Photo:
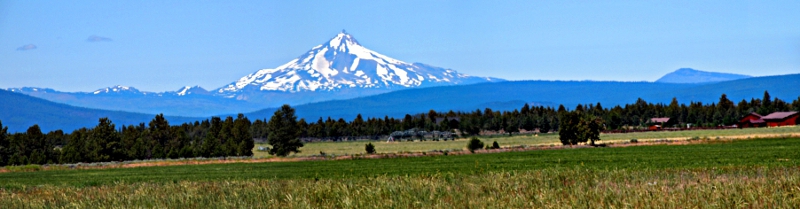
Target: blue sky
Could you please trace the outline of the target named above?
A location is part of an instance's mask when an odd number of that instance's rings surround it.
[[[186,85],[199,85],[207,89],[217,88],[260,69],[277,67],[331,38],[344,28],[366,47],[396,59],[450,68],[469,75],[490,76],[514,80],[595,80],[652,81],[678,68],[689,67],[701,70],[746,74],[755,76],[798,73],[800,67],[800,1],[501,1],[297,1],[0,1],[0,88],[31,86],[52,88],[65,91],[89,91],[112,85],[125,85],[148,91],[171,91]]]

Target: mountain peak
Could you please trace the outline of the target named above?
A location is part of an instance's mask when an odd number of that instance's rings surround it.
[[[93,92],[93,94],[108,93],[137,93],[141,92],[137,89],[132,87],[119,85],[115,85],[115,86],[108,87],[99,89]]]
[[[321,45],[321,46],[334,48],[335,49],[341,49],[339,50],[344,51],[347,49],[354,48],[354,46],[361,46],[358,42],[352,35],[347,33],[343,30],[343,31],[330,40],[325,45]]]
[[[197,85],[195,86],[187,86],[183,87],[174,93],[177,95],[180,96],[193,95],[191,94],[198,95],[204,95],[209,93],[208,91]]]
[[[726,81],[735,80],[752,77],[753,76],[746,75],[726,73],[712,72],[702,71],[690,68],[681,68],[665,75],[656,81],[654,82],[661,83],[709,83]]]
[[[677,70],[673,72],[676,73],[693,73],[704,72],[706,71],[702,71],[691,68],[680,68]]]
[[[352,35],[343,30],[330,40],[313,48],[304,54],[283,65],[273,69],[263,69],[241,78],[237,81],[216,90],[215,93],[230,97],[235,97],[245,91],[276,91],[289,92],[312,91],[338,91],[344,88],[381,88],[385,89],[394,88],[407,88],[425,86],[463,84],[489,82],[491,79],[468,76],[452,70],[414,63],[409,63],[397,60],[366,48],[360,44]]]

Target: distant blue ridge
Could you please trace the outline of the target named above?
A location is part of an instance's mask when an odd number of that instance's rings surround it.
[[[729,99],[737,103],[743,99],[761,98],[766,90],[773,97],[789,102],[799,98],[800,92],[796,88],[800,83],[800,74],[787,75],[756,77],[714,83],[694,84],[684,84],[649,82],[577,81],[513,81],[456,86],[446,86],[410,89],[351,99],[318,102],[294,106],[299,117],[313,122],[320,118],[343,118],[348,121],[360,114],[364,117],[401,117],[405,115],[423,113],[432,109],[438,111],[472,111],[487,108],[495,110],[511,110],[520,108],[526,103],[554,106],[562,104],[569,109],[574,109],[577,104],[595,104],[599,101],[606,109],[618,105],[632,104],[639,98],[652,103],[669,103],[674,96],[681,103],[687,104],[692,101],[707,103],[718,102],[721,94],[726,94]],[[39,124],[43,131],[62,129],[67,132],[83,127],[94,127],[99,117],[109,117],[116,125],[134,125],[151,121],[155,114],[148,114],[102,110],[78,107],[52,102],[18,93],[0,90],[0,120],[12,132],[24,131],[33,124]],[[262,106],[261,110],[244,113],[250,120],[270,118],[276,109]],[[183,117],[167,116],[168,121],[173,125],[207,119],[214,113],[204,117]],[[203,107],[200,102],[184,104],[176,101],[167,104],[178,107],[189,108],[197,106]]]
[[[667,74],[655,81],[658,83],[707,83],[727,81],[742,79],[746,78],[750,78],[753,76],[746,75],[726,73],[710,72],[697,70],[690,68],[682,68]]]

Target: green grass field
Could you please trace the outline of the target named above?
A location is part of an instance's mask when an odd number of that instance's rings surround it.
[[[679,138],[683,139],[695,137],[701,138],[706,137],[711,138],[737,136],[767,135],[772,134],[776,135],[787,134],[800,134],[800,126],[788,126],[786,127],[710,130],[655,132],[623,133],[619,134],[601,134],[602,142],[636,139],[641,141],[670,138],[674,139]],[[425,152],[433,150],[461,150],[465,149],[467,141],[463,138],[455,141],[420,141],[408,142],[404,141],[387,143],[385,140],[372,142],[375,146],[378,153],[421,152]],[[344,155],[365,153],[365,144],[370,142],[364,141],[351,141],[347,142],[321,142],[307,143],[300,149],[301,153],[294,154],[291,156],[303,156],[318,155],[323,152],[329,155]],[[539,136],[527,135],[480,137],[486,143],[491,143],[496,140],[501,146],[534,145],[539,145],[560,144],[557,134],[544,134]],[[269,146],[266,144],[256,144],[254,151],[255,157],[267,157],[269,153],[256,151],[258,146]]]
[[[318,178],[335,179],[383,176],[424,175],[440,173],[476,174],[491,171],[532,170],[565,167],[580,167],[596,169],[672,169],[751,166],[797,166],[800,161],[800,139],[770,139],[712,142],[708,144],[671,146],[667,145],[611,148],[591,148],[463,155],[415,157],[383,159],[366,159],[261,163],[242,163],[126,168],[78,170],[56,170],[33,172],[16,172],[0,174],[0,188],[23,189],[40,185],[73,186],[84,186],[107,185],[114,183],[200,181],[228,180]]]
[[[794,207],[800,203],[800,138],[728,141],[711,141],[706,144],[642,146],[611,148],[591,148],[405,158],[239,164],[221,164],[94,170],[61,170],[7,173],[0,174],[0,204],[8,208],[92,207],[207,208],[272,207],[289,208],[326,207],[371,207],[447,208],[484,207],[502,208],[515,207],[704,207],[727,208],[750,207]]]

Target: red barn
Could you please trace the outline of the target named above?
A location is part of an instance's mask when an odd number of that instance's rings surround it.
[[[752,112],[744,117],[740,120],[739,127],[745,128],[752,127],[765,127],[767,122],[762,119],[763,116],[754,112]]]
[[[795,125],[797,124],[798,115],[799,115],[797,111],[792,111],[790,112],[776,112],[768,115],[761,118],[762,120],[766,121],[767,125],[767,126],[772,127],[782,126]]]
[[[652,118],[647,122],[651,124],[649,127],[649,130],[653,131],[660,130],[665,126],[671,124],[670,118]]]

